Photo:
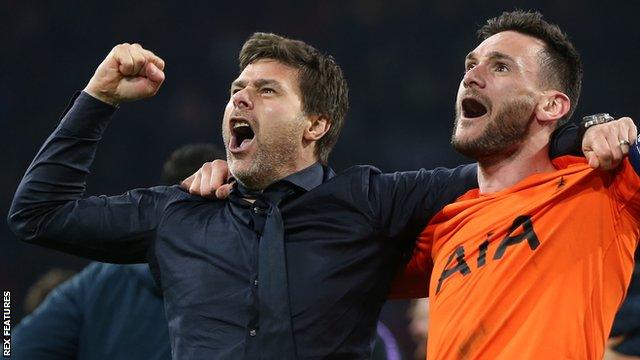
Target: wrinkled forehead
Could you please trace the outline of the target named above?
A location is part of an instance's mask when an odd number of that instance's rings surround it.
[[[489,57],[496,54],[502,54],[515,60],[520,65],[526,68],[539,69],[539,60],[545,45],[543,41],[534,37],[513,31],[505,31],[493,35],[486,39],[470,52],[467,58],[481,59],[484,57]]]
[[[275,59],[263,58],[255,61],[246,66],[234,81],[234,83],[241,83],[246,84],[258,81],[263,82],[267,80],[270,82],[276,83],[281,86],[293,89],[298,90],[298,69]]]

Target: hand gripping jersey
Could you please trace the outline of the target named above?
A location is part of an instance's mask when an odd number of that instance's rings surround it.
[[[634,265],[633,256],[640,230],[640,180],[626,159],[618,170],[608,172],[591,170],[582,158],[564,157],[553,161],[557,171],[530,176],[512,187],[493,194],[480,195],[478,189],[469,191],[435,216],[420,236],[419,251],[408,265],[424,272],[431,260],[426,258],[430,253],[434,265],[429,290],[431,310],[428,343],[428,359],[601,359],[614,316],[623,299]]]

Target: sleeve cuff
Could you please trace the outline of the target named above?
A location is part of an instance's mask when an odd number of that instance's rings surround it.
[[[60,125],[60,129],[64,130],[74,136],[86,138],[99,138],[106,128],[112,116],[118,108],[103,102],[95,98],[83,91],[80,91],[75,93],[70,103],[65,111]]]

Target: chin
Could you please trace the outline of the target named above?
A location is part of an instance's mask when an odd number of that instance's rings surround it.
[[[229,160],[228,163],[229,171],[233,177],[237,179],[238,178],[247,172],[247,167],[242,165],[242,161],[236,160]]]
[[[250,176],[251,168],[250,164],[243,164],[243,160],[234,160],[229,162],[229,170],[233,177],[237,179],[243,177]]]
[[[467,144],[472,142],[479,136],[473,136],[473,134],[470,134],[469,131],[459,131],[454,135],[453,139],[453,143],[463,144]]]
[[[229,167],[232,176],[244,186],[250,189],[257,190],[261,190],[270,184],[268,173],[265,169],[261,169],[252,163],[245,162],[241,162]]]
[[[459,125],[456,130],[456,137],[463,141],[473,141],[478,138],[482,136],[486,130],[486,123],[474,122],[470,122],[464,125]]]

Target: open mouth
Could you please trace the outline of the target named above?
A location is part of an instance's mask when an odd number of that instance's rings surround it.
[[[477,100],[473,98],[466,98],[462,100],[461,105],[464,118],[477,118],[482,116],[486,114],[487,110],[486,106]]]
[[[232,152],[239,152],[243,151],[247,149],[254,138],[255,134],[249,122],[242,120],[232,121],[231,127],[231,133],[232,135],[230,140],[229,147]]]

